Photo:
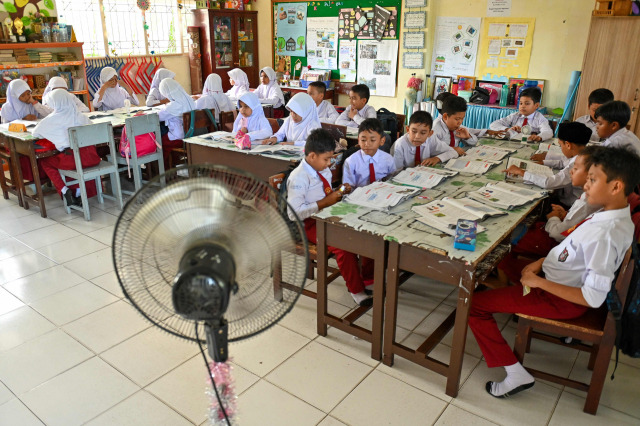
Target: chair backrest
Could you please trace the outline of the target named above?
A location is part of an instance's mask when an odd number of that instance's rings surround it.
[[[634,242],[640,242],[640,195],[634,192],[633,192],[628,196],[628,201],[631,215],[631,219],[634,224]]]
[[[71,148],[75,150],[83,147],[99,145],[106,143],[113,145],[114,141],[113,135],[113,131],[111,123],[99,123],[88,125],[68,128],[70,144]]]
[[[281,189],[281,185],[285,177],[285,173],[280,173],[269,177],[268,180],[269,185],[274,188],[278,193]]]
[[[346,139],[347,133],[347,127],[343,125],[339,125],[328,123],[322,122],[321,124],[322,128],[330,132],[333,136],[337,143],[342,138]]]
[[[159,117],[157,113],[149,114],[135,116],[125,119],[125,125],[127,137],[130,141],[135,140],[135,136],[141,135],[149,133],[154,133],[157,141],[161,141],[161,134]]]
[[[619,270],[615,284],[615,287],[621,301],[625,301],[627,297],[627,293],[630,285],[633,273],[634,268],[634,264],[632,254],[632,248],[630,247],[627,251],[624,258]],[[631,243],[635,245],[635,242]]]
[[[280,126],[278,123],[277,119],[273,118],[267,118],[268,121],[271,126],[273,134],[274,134],[279,130]]]
[[[236,111],[228,111],[226,112],[220,112],[220,130],[222,131],[233,132],[233,126],[237,113]]]
[[[398,126],[398,132],[397,136],[398,138],[402,136],[404,134],[405,130],[405,124],[406,116],[402,114],[396,114]]]
[[[183,113],[183,128],[185,133],[185,137],[191,137],[214,132],[218,129],[215,120],[213,111],[206,109],[208,110],[196,110]]]

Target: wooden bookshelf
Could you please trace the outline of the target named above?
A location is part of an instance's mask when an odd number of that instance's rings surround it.
[[[67,91],[70,93],[76,95],[87,95],[89,94],[88,90],[83,90],[81,91]],[[35,98],[41,99],[43,95],[41,94],[33,94],[32,97]],[[0,98],[0,103],[5,102],[6,102],[6,98]]]
[[[64,66],[74,66],[83,65],[83,61],[70,61],[68,62],[63,62],[41,63],[18,64],[0,65],[0,70],[17,69],[40,68],[44,68]]]

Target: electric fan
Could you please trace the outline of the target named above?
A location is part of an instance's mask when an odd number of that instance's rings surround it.
[[[528,142],[528,138],[531,134],[532,132],[532,128],[529,124],[525,124],[527,125],[522,126],[521,131],[522,135],[522,142]]]
[[[202,344],[201,336],[205,336],[209,354],[216,363],[224,363],[228,358],[227,344],[253,336],[272,326],[291,310],[304,286],[308,266],[307,246],[300,220],[290,221],[287,215],[287,204],[270,185],[245,172],[220,166],[206,165],[173,169],[149,182],[128,201],[115,226],[112,250],[116,274],[125,295],[143,316],[160,328],[176,336]],[[291,285],[286,288],[274,288],[274,276]],[[304,242],[304,256],[296,255],[296,243]],[[224,405],[218,397],[221,412],[225,416],[220,421],[228,420]]]

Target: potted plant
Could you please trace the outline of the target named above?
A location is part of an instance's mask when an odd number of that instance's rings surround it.
[[[43,15],[39,12],[35,12],[35,13],[31,12],[30,14],[29,12],[29,17],[31,24],[32,28],[32,32],[40,34],[41,32]]]

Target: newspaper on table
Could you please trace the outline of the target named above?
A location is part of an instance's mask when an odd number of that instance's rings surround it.
[[[407,199],[417,195],[420,191],[420,189],[383,182],[375,182],[364,187],[357,188],[350,194],[343,198],[345,202],[362,206],[377,210],[387,210],[394,207]]]
[[[546,196],[547,192],[542,190],[534,190],[503,182],[497,182],[488,184],[481,188],[475,191],[467,193],[467,197],[492,207],[507,210],[511,210],[515,208],[529,203]]]
[[[400,184],[423,188],[432,188],[436,186],[450,175],[439,173],[440,170],[432,168],[423,167],[417,166],[419,167],[408,168],[402,171],[393,178],[393,181]]]
[[[412,207],[413,211],[419,214],[418,220],[423,223],[450,235],[454,235],[457,223],[459,219],[479,221],[483,220],[491,216],[497,216],[506,214],[505,212],[479,202],[469,198],[465,198],[455,199],[446,197],[441,200],[437,200],[427,204]],[[486,228],[478,225],[477,232],[483,232]]]
[[[464,157],[456,158],[450,160],[446,163],[444,167],[450,170],[467,173],[476,174],[483,174],[487,172],[495,163],[473,158],[467,159],[465,155]]]
[[[517,158],[510,157],[507,163],[507,168],[514,165],[524,170],[534,174],[543,176],[550,177],[554,175],[553,171],[549,166],[541,165],[535,162]],[[523,182],[523,177],[507,173],[506,176],[506,181],[511,182],[519,183]]]
[[[200,138],[210,140],[217,143],[231,144],[235,144],[235,137],[233,133],[222,131],[218,131],[200,136]]]
[[[256,154],[265,154],[281,156],[286,157],[297,157],[304,156],[304,146],[286,145],[279,144],[275,145],[261,145],[253,146],[249,153]]]
[[[506,148],[496,147],[488,145],[481,145],[473,147],[466,151],[467,156],[466,154],[465,158],[471,158],[478,159],[491,162],[499,162],[505,157],[511,153],[516,151],[515,150]]]
[[[555,154],[562,154],[562,150],[558,143],[554,140],[553,142],[541,142],[538,147],[538,148],[535,153],[536,154],[544,153],[547,152]]]

